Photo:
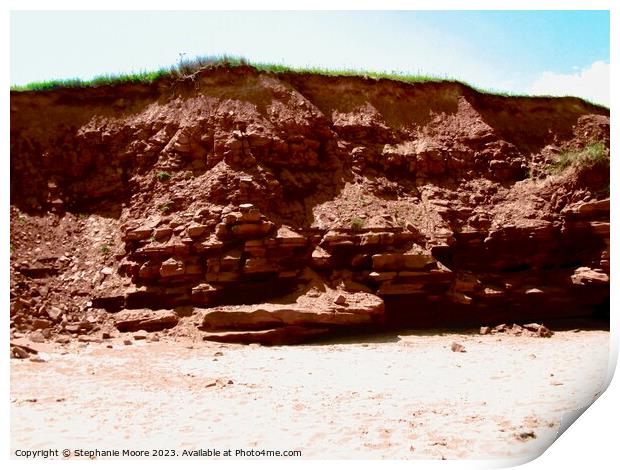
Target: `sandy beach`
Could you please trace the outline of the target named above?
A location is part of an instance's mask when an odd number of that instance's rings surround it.
[[[11,455],[19,449],[153,450],[168,449],[181,456],[183,451],[235,450],[301,451],[301,458],[488,459],[520,459],[541,453],[555,439],[563,414],[589,404],[601,391],[607,372],[609,337],[608,331],[560,331],[550,338],[431,332],[351,338],[340,344],[269,347],[254,345],[231,345],[208,342],[138,341],[124,346],[125,334],[100,344],[74,343],[41,356],[46,362],[11,359]],[[452,352],[452,343],[463,345],[465,352]]]

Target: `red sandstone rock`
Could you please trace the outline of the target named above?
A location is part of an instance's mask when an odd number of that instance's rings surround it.
[[[267,235],[274,227],[274,224],[270,222],[263,223],[242,223],[238,225],[233,225],[232,230],[233,234],[244,237],[261,236]]]
[[[235,329],[258,329],[286,325],[329,325],[336,326],[369,324],[384,313],[384,305],[382,300],[373,295],[363,293],[349,294],[345,297],[346,306],[337,305],[335,308],[332,303],[315,300],[310,302],[299,299],[296,303],[286,304],[266,304],[220,307],[203,310],[202,328],[210,330]]]
[[[144,340],[147,338],[148,334],[145,330],[138,330],[131,336],[136,340]]]
[[[120,331],[133,331],[144,330],[148,332],[157,331],[173,327],[178,323],[178,319],[177,315],[169,311],[156,311],[144,310],[124,310],[115,314],[115,326]]]
[[[144,226],[127,232],[125,236],[127,240],[142,240],[147,238],[152,235],[153,230],[149,227]]]
[[[423,269],[434,264],[435,260],[430,253],[425,253],[421,250],[412,250],[409,252],[401,254],[396,253],[378,254],[372,256],[373,268],[379,271],[410,270]]]
[[[185,274],[185,265],[183,261],[179,259],[170,258],[161,264],[159,271],[160,276],[165,277],[179,276]]]
[[[316,247],[311,255],[311,264],[313,268],[319,269],[323,268],[324,269],[331,267],[332,263],[332,257],[327,251],[320,247]]]
[[[306,242],[306,238],[286,226],[282,226],[277,230],[277,234],[275,235],[275,239],[279,245],[287,247],[298,246],[305,246]]]
[[[25,350],[25,349],[19,346],[11,346],[11,355],[16,358],[21,359],[26,359],[30,357],[30,353]]]
[[[197,224],[193,224],[188,227],[187,231],[188,235],[192,238],[197,238],[204,234],[207,230],[209,226]]]

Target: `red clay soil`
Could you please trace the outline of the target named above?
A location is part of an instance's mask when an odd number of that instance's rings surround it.
[[[253,67],[210,67],[184,80],[163,79],[155,83],[11,93],[11,330],[14,338],[29,334],[41,341],[122,329],[166,330],[170,335],[206,335],[211,339],[250,331],[252,340],[274,337],[280,342],[308,337],[307,332],[358,327],[472,325],[609,313],[609,111],[575,98],[524,98],[487,95],[455,82],[410,84],[365,78],[258,72]],[[579,151],[592,144],[604,145],[604,157],[597,164],[553,170],[553,162],[566,151]]]

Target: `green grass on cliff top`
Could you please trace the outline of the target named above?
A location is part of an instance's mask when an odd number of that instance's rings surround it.
[[[421,74],[416,75],[403,73],[395,71],[390,72],[384,71],[380,72],[350,69],[332,69],[316,67],[292,67],[281,64],[250,62],[241,57],[224,56],[209,56],[197,57],[191,60],[183,60],[173,66],[155,71],[142,71],[137,73],[100,75],[90,80],[84,80],[77,78],[34,82],[24,85],[11,86],[11,91],[37,91],[64,88],[81,88],[128,83],[145,84],[152,83],[163,77],[182,79],[187,78],[204,68],[222,65],[233,67],[249,65],[260,71],[276,73],[294,73],[330,76],[365,77],[380,79],[386,79],[408,83],[439,82],[461,83],[479,92],[502,96],[530,98],[534,96],[501,91],[492,89],[483,89],[455,79]],[[603,106],[584,99],[584,101],[597,106]],[[539,97],[552,97],[550,96],[535,96]]]
[[[60,88],[78,88],[125,83],[151,83],[162,77],[179,78],[184,78],[204,68],[222,65],[233,67],[237,66],[250,65],[260,71],[279,73],[293,72],[332,76],[363,76],[375,78],[384,78],[408,82],[444,81],[449,79],[423,75],[411,75],[394,72],[370,72],[361,70],[345,69],[339,70],[315,67],[297,68],[280,64],[264,63],[253,63],[239,57],[218,56],[212,57],[198,57],[192,60],[184,60],[173,66],[149,72],[145,71],[130,74],[102,75],[89,80],[82,80],[78,78],[35,82],[24,85],[11,87],[12,91],[46,90]]]

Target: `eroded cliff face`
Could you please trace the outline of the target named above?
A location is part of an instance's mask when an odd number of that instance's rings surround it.
[[[44,336],[116,328],[125,331],[170,329],[170,334],[186,334],[197,325],[209,339],[288,342],[336,328],[371,325],[441,326],[534,320],[609,311],[609,166],[606,162],[548,171],[563,152],[598,144],[609,157],[609,111],[573,98],[508,98],[482,94],[455,82],[408,84],[384,80],[259,72],[250,67],[214,67],[182,81],[163,80],[155,84],[11,93],[11,326],[16,330],[41,329]]]

